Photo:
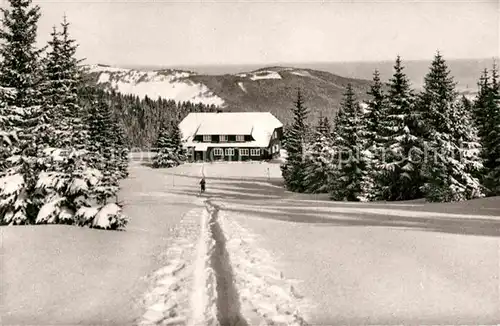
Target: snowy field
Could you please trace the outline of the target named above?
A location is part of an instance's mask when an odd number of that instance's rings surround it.
[[[198,176],[200,168],[208,178],[208,196],[219,209],[219,221],[226,236],[225,243],[233,265],[234,281],[240,294],[241,308],[254,325],[255,312],[270,325],[272,320],[292,324],[293,318],[301,317],[311,324],[436,324],[497,324],[500,320],[499,264],[500,232],[500,199],[494,198],[477,200],[465,203],[433,204],[418,202],[386,203],[336,203],[325,201],[324,197],[292,194],[272,182],[279,174],[279,166],[275,164],[257,163],[225,164],[216,163],[181,167],[176,170],[179,175]]]
[[[498,324],[500,320],[499,264],[500,260],[500,200],[495,198],[450,204],[427,204],[420,202],[390,203],[336,203],[327,201],[325,197],[290,193],[283,189],[278,164],[254,162],[235,163],[187,164],[174,169],[153,170],[135,161],[119,196],[131,221],[125,232],[101,231],[63,226],[2,227],[2,324],[65,325],[163,325],[212,325],[223,324],[257,325],[352,324],[360,325],[419,324]],[[207,177],[207,193],[198,197],[198,184],[201,174]]]
[[[130,325],[140,320],[145,312],[144,299],[151,299],[148,290],[158,275],[155,271],[182,259],[177,249],[183,246],[192,246],[199,234],[199,219],[196,213],[204,210],[203,203],[189,196],[168,194],[171,186],[170,177],[145,167],[137,166],[131,168],[130,178],[124,181],[119,200],[125,203],[124,212],[132,219],[125,232],[104,231],[66,226],[1,227],[2,249],[2,325],[9,325],[99,325]],[[177,184],[182,184],[182,178],[176,178]],[[186,185],[191,181],[186,179]]]

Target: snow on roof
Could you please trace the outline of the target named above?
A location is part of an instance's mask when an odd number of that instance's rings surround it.
[[[274,129],[284,126],[281,122],[269,112],[224,112],[222,113],[191,113],[180,122],[179,127],[187,146],[196,146],[201,148],[200,143],[192,142],[195,135],[253,135],[254,141],[242,143],[238,143],[216,144],[220,147],[236,147],[240,146],[267,147]],[[212,144],[207,146],[213,146]]]

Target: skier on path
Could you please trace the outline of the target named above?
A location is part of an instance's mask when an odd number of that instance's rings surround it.
[[[204,193],[205,192],[205,188],[206,182],[204,177],[203,177],[200,182],[200,194]]]

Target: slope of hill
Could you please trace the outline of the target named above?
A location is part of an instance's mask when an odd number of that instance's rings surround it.
[[[237,111],[270,111],[285,123],[291,120],[290,110],[297,96],[297,89],[301,89],[305,99],[306,105],[310,110],[310,118],[315,119],[321,114],[328,116],[332,116],[339,106],[343,94],[348,83],[351,83],[360,99],[364,100],[370,85],[370,81],[357,79],[345,78],[326,72],[309,69],[304,69],[280,67],[270,67],[249,72],[229,75],[195,75],[190,78],[205,85],[225,101],[227,109]]]
[[[306,106],[310,108],[310,118],[315,119],[322,114],[331,117],[338,107],[347,84],[351,83],[360,100],[366,99],[370,81],[343,77],[317,70],[286,67],[270,67],[244,73],[220,75],[201,75],[188,71],[170,69],[153,71],[142,71],[131,69],[125,69],[99,65],[90,67],[90,72],[94,78],[95,82],[110,90],[115,90],[125,94],[133,94],[142,98],[147,95],[150,99],[159,97],[181,101],[189,101],[207,104],[215,104],[228,111],[269,111],[285,123],[291,120],[290,110],[296,98],[297,88],[301,89],[306,101]]]
[[[272,65],[283,66],[290,66],[306,68],[329,72],[334,74],[352,78],[363,79],[371,79],[374,69],[379,69],[382,81],[386,81],[391,77],[393,70],[394,60],[387,61],[341,62],[312,62],[278,63]],[[475,92],[477,88],[477,82],[483,69],[491,70],[494,60],[498,62],[500,58],[459,59],[446,59],[448,65],[460,91]],[[236,74],[243,71],[249,71],[261,68],[263,64],[243,64],[241,65],[206,65],[177,67],[183,69],[194,70],[201,74],[215,75],[228,74]],[[405,67],[405,71],[413,86],[417,89],[421,88],[423,83],[425,75],[428,71],[432,60],[406,60],[403,57],[403,63]],[[158,67],[153,67],[143,66],[135,69],[146,70],[160,69]]]
[[[195,72],[169,69],[158,71],[144,71],[111,67],[102,65],[94,65],[89,67],[89,71],[95,78],[95,82],[103,86],[109,90],[114,90],[124,94],[131,94],[143,98],[147,96],[152,99],[156,99],[159,97],[166,99],[172,99],[178,101],[190,101],[196,103],[201,103],[209,105],[214,104],[220,106],[224,104],[223,100],[211,92],[205,85],[194,82],[188,78],[196,73]]]

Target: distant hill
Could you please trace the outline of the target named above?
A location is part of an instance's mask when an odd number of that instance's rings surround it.
[[[394,59],[393,61],[353,62],[321,62],[317,63],[311,62],[287,63],[274,64],[280,66],[288,66],[319,70],[346,77],[371,80],[373,72],[376,68],[380,71],[382,79],[386,82],[393,72]],[[484,68],[491,69],[494,58],[482,58],[480,59],[454,59],[446,60],[455,79],[458,84],[458,88],[462,91],[467,90],[473,93],[476,89],[476,84],[481,72]],[[235,74],[246,71],[258,70],[263,65],[256,64],[246,65],[214,65],[177,67],[177,68],[195,71],[199,74],[215,75],[230,74]],[[424,77],[430,66],[431,60],[406,60],[402,58],[406,73],[414,87],[418,89],[422,86]],[[135,69],[153,70],[160,69],[160,67],[153,67],[143,66]],[[496,58],[497,62],[500,58]]]
[[[90,70],[96,82],[109,90],[113,89],[125,94],[133,94],[143,98],[147,96],[154,99],[160,97],[177,101],[190,101],[196,103],[215,104],[227,111],[270,111],[284,123],[291,122],[290,109],[293,105],[298,87],[302,90],[310,113],[311,120],[316,120],[321,114],[331,117],[338,108],[347,84],[351,83],[360,101],[367,100],[367,92],[371,83],[373,71],[379,69],[383,82],[388,81],[392,74],[393,62],[364,62],[358,63],[348,62],[346,63],[309,63],[293,66],[275,66],[263,68],[252,66],[193,67],[193,69],[160,69],[154,70],[150,67],[130,69],[98,65],[91,66]],[[494,60],[449,60],[448,63],[452,73],[458,83],[458,90],[470,98],[474,96],[477,90],[476,83],[484,67],[490,69]],[[415,89],[419,90],[430,65],[430,61],[404,61],[405,71]],[[253,69],[242,70],[246,67]]]
[[[94,78],[95,82],[110,90],[113,89],[125,94],[133,94],[142,98],[146,95],[150,98],[161,97],[178,101],[189,101],[207,104],[216,104],[228,111],[270,111],[278,118],[285,123],[291,121],[290,110],[296,97],[298,87],[302,90],[307,105],[310,109],[310,118],[314,120],[322,114],[331,117],[338,107],[347,84],[351,83],[360,100],[366,100],[371,81],[366,80],[342,77],[328,72],[310,69],[301,69],[289,67],[270,67],[237,74],[211,75],[203,75],[190,71],[171,69],[153,71],[117,68],[102,65],[90,66],[90,71]]]

